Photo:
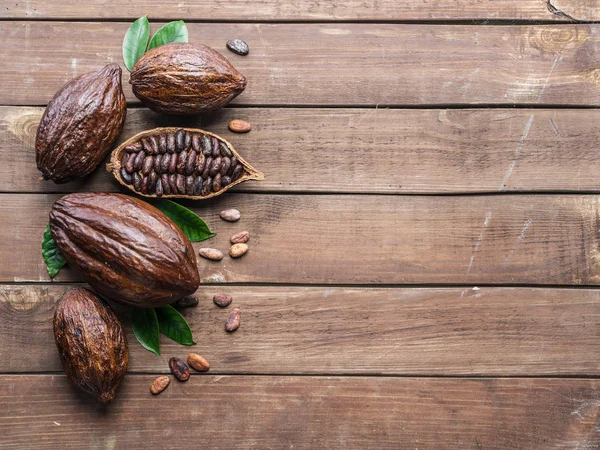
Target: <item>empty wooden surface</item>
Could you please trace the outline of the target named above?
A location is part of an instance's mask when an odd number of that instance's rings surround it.
[[[519,20],[595,21],[600,19],[597,0],[485,0],[481,1],[465,0],[387,0],[301,1],[269,0],[219,0],[208,2],[189,2],[167,3],[156,0],[145,0],[142,7],[138,2],[119,3],[118,7],[107,7],[106,1],[98,0],[79,2],[68,0],[57,2],[49,2],[41,0],[29,0],[16,3],[9,2],[0,9],[0,18],[27,19],[91,19],[95,20],[110,19],[135,19],[147,13],[152,21],[162,18],[182,18],[186,20],[213,21],[217,20],[230,21],[340,21],[348,20],[359,21],[465,20],[472,19]]]
[[[120,142],[141,131],[156,127],[182,125],[203,128],[217,133],[229,140],[243,156],[266,175],[265,181],[241,184],[236,191],[263,192],[428,193],[544,191],[600,191],[600,162],[594,149],[600,139],[600,110],[563,109],[557,110],[517,109],[431,110],[228,108],[210,117],[186,119],[167,118],[144,109],[130,109]],[[90,177],[76,182],[59,185],[41,180],[35,161],[35,136],[43,107],[0,107],[0,192],[17,192],[117,191],[119,187],[113,177],[101,167]],[[249,121],[253,127],[251,134],[237,135],[227,130],[227,124],[233,117]]]
[[[600,48],[600,25],[490,26],[453,25],[323,24],[251,24],[206,23],[188,25],[192,42],[200,42],[225,52],[236,68],[250,79],[245,91],[231,103],[239,105],[369,105],[376,106],[465,104],[597,105],[600,101],[600,70],[596,55]],[[129,23],[16,22],[0,22],[0,34],[4,37],[0,63],[0,78],[3,82],[0,105],[45,105],[63,84],[74,76],[101,67],[109,62],[121,62],[121,43]],[[236,56],[225,49],[225,42],[234,36],[246,40],[252,49],[251,57]],[[129,100],[133,99],[125,74],[125,92]]]
[[[168,373],[168,361],[171,356],[185,357],[189,351],[197,352],[211,361],[211,374],[312,374],[467,375],[538,376],[543,375],[600,376],[600,361],[589,356],[600,352],[600,292],[588,289],[490,288],[423,288],[269,287],[212,286],[199,288],[200,306],[181,310],[192,329],[197,345],[187,348],[162,337],[160,358],[138,346],[130,328],[130,308],[114,305],[127,330],[130,352],[129,373]],[[61,367],[50,325],[56,304],[64,292],[74,286],[3,285],[0,291],[0,373],[14,373],[60,371]],[[227,292],[242,311],[242,326],[233,334],[225,333],[224,326],[228,311],[213,304],[212,295]]]

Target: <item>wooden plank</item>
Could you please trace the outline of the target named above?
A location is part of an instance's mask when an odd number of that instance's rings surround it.
[[[498,284],[513,283],[542,284],[600,284],[598,220],[599,196],[375,196],[327,195],[321,196],[232,194],[204,202],[185,204],[200,214],[219,236],[209,241],[195,244],[195,248],[211,246],[227,251],[231,234],[246,229],[252,234],[249,253],[239,260],[227,258],[220,262],[198,261],[202,282],[244,282],[353,284],[474,283]],[[0,282],[45,281],[48,277],[40,252],[40,243],[51,205],[59,196],[51,195],[2,194],[0,198],[0,215],[6,218],[0,231]],[[218,219],[218,211],[235,206],[242,212],[242,219],[234,224]],[[57,280],[71,281],[80,279],[72,272],[66,269]]]
[[[312,109],[277,109],[229,108],[210,118],[188,120],[185,125],[205,128],[226,137],[246,158],[267,175],[264,182],[243,184],[237,190],[246,192],[283,191],[358,193],[445,193],[514,191],[600,191],[600,162],[592,149],[600,139],[600,110],[532,110],[526,109],[466,110]],[[117,191],[119,186],[102,165],[93,176],[85,180],[63,185],[42,181],[35,165],[35,134],[43,109],[38,107],[0,107],[0,192]],[[130,109],[121,141],[143,130],[159,126],[177,126],[182,120],[160,116],[145,109]],[[227,130],[227,123],[234,118],[241,118],[253,124],[253,132],[236,136]]]
[[[597,105],[600,101],[600,73],[595,56],[600,52],[600,25],[493,26],[346,24],[263,24],[198,23],[189,25],[191,40],[207,44],[225,52],[237,68],[249,78],[248,88],[232,103],[247,105],[397,105],[484,104]],[[3,37],[3,51],[0,55],[0,77],[3,81],[0,105],[42,105],[49,101],[57,89],[73,76],[99,67],[111,61],[121,62],[121,43],[129,23],[7,22],[0,23],[0,33]],[[225,42],[235,36],[245,39],[252,49],[248,57],[240,57],[225,50]],[[125,88],[128,99],[133,100],[128,84]]]
[[[502,20],[570,20],[592,21],[600,19],[597,0],[552,0],[549,6],[546,2],[537,0],[437,0],[433,2],[422,0],[413,1],[403,0],[346,0],[342,2],[330,0],[314,3],[277,0],[256,0],[237,2],[220,0],[198,3],[173,3],[168,5],[158,0],[144,0],[143,12],[149,15],[151,20],[181,18],[186,20],[257,21],[345,21],[461,20],[485,19]],[[17,19],[50,19],[133,20],[141,15],[139,2],[124,3],[117,8],[108,8],[102,0],[47,2],[40,0],[30,0],[20,3],[8,3],[0,11],[0,18]]]
[[[600,411],[600,382],[587,379],[460,379],[361,377],[342,378],[298,377],[194,376],[183,385],[175,381],[157,398],[148,392],[153,376],[128,376],[118,394],[115,402],[106,409],[97,406],[70,386],[64,376],[0,376],[0,445],[6,449],[85,448],[135,448],[143,441],[157,448],[296,448],[305,449],[362,448],[395,449],[400,448],[439,449],[442,442],[444,449],[492,449],[499,450],[564,448],[594,449],[600,446],[597,424]]]
[[[600,353],[600,291],[584,289],[477,288],[409,289],[274,287],[237,287],[203,287],[197,292],[201,305],[181,311],[192,328],[197,345],[191,348],[183,347],[165,338],[161,342],[162,356],[158,357],[143,349],[137,342],[130,329],[130,307],[114,305],[127,330],[130,353],[129,372],[166,373],[170,356],[185,357],[190,350],[200,353],[211,362],[211,374],[289,374],[488,375],[557,375],[600,376],[600,363],[589,356]],[[0,291],[0,373],[62,371],[54,342],[51,324],[55,306],[68,286],[3,285]],[[212,303],[212,295],[224,291],[233,296],[235,304],[242,309],[242,326],[235,334],[227,334],[223,326],[228,313]]]

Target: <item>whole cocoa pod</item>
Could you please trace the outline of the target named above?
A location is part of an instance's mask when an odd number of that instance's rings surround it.
[[[133,93],[149,108],[163,113],[183,115],[205,113],[221,108],[242,92],[246,86],[246,78],[234,68],[225,57],[215,50],[203,45],[183,43],[170,43],[152,49],[142,55],[132,69],[130,77]]]
[[[35,146],[37,167],[42,173],[44,178],[52,180],[56,183],[64,183],[89,174],[103,161],[113,143],[123,128],[126,115],[126,101],[121,84],[121,68],[116,64],[110,64],[98,71],[84,74],[68,82],[54,97],[49,103],[42,117],[37,134]]]
[[[141,200],[120,194],[100,193],[75,193],[67,195],[56,201],[50,213],[50,230],[53,238],[69,265],[79,270],[86,281],[98,292],[109,299],[143,308],[152,307],[173,303],[180,298],[195,292],[200,282],[195,254],[189,239],[169,218],[156,208]]]
[[[117,388],[125,376],[128,363],[128,352],[126,338],[122,325],[107,303],[93,293],[83,288],[75,288],[66,292],[57,307],[53,321],[55,340],[64,369],[69,379],[81,389],[93,395],[101,402],[105,404],[113,399]]]

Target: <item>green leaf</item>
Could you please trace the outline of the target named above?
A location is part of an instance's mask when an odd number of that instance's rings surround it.
[[[170,218],[186,235],[192,242],[199,242],[215,236],[216,234],[211,231],[206,223],[196,214],[192,211],[179,204],[169,200],[161,199],[162,200],[153,201],[152,204]]]
[[[131,71],[136,62],[145,51],[147,46],[150,32],[150,26],[146,15],[134,21],[128,30],[124,38],[122,48],[123,61],[127,69]]]
[[[55,242],[52,237],[50,230],[50,225],[48,224],[45,230],[42,242],[42,253],[47,269],[48,273],[51,278],[54,278],[62,267],[67,263],[57,247]]]
[[[192,333],[189,326],[184,318],[176,309],[169,305],[166,305],[155,308],[158,319],[160,330],[161,333],[174,341],[184,345],[192,345],[196,343],[193,340]]]
[[[176,42],[188,42],[188,30],[183,20],[180,20],[167,23],[154,34],[148,46],[148,50],[166,44]]]
[[[134,308],[132,314],[132,325],[134,334],[139,343],[146,349],[160,356],[159,342],[160,338],[159,329],[159,325],[156,312],[153,308]]]

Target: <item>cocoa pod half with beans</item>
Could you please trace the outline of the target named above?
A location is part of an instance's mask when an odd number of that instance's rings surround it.
[[[44,178],[59,183],[64,183],[79,177],[84,177],[94,171],[103,160],[123,128],[126,115],[126,100],[122,90],[121,79],[121,68],[116,64],[110,64],[98,71],[85,74],[70,81],[59,91],[49,103],[42,117],[37,133],[35,146],[37,167],[42,173]]]
[[[184,115],[206,113],[223,107],[242,92],[246,86],[246,78],[233,67],[225,57],[215,50],[204,45],[183,43],[170,43],[152,49],[142,55],[132,69],[130,77],[133,92],[138,99],[151,109],[168,114]]]
[[[64,294],[56,309],[53,321],[55,340],[66,375],[79,388],[95,396],[101,403],[106,404],[113,400],[116,390],[125,376],[128,363],[128,352],[125,332],[120,322],[107,303],[89,290],[82,288],[74,288]]]
[[[169,304],[196,291],[200,281],[194,249],[185,234],[164,214],[156,208],[139,199],[120,194],[102,193],[73,193],[65,196],[55,202],[50,213],[50,231],[58,248],[70,266],[76,268],[88,284],[106,298],[137,307],[146,308]]]
[[[139,133],[122,144],[113,151],[107,170],[112,173],[119,183],[142,196],[157,198],[186,198],[196,200],[212,198],[247,180],[264,180],[264,175],[255,169],[240,156],[229,142],[214,134],[200,129],[186,128],[157,128]],[[174,142],[172,152],[168,146],[159,145],[156,156],[140,144],[150,139],[160,142]],[[150,177],[161,182],[150,183]],[[160,164],[155,163],[156,159],[160,159]],[[145,176],[149,180],[145,185]]]

